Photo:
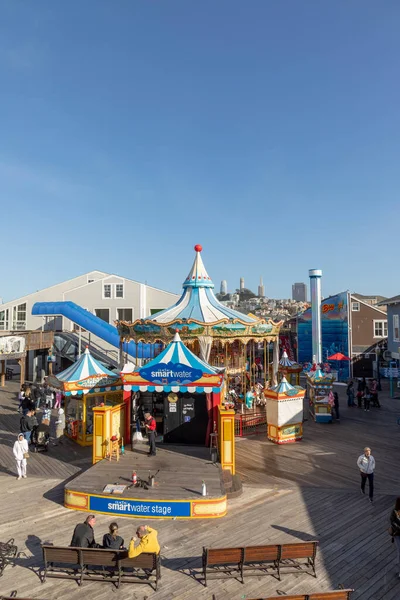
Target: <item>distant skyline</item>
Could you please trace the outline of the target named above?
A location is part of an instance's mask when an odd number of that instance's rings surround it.
[[[268,298],[290,298],[292,282],[308,282],[308,269],[318,268],[323,270],[322,289],[324,297],[344,290],[390,297],[400,293],[397,253],[400,215],[400,104],[399,51],[400,3],[396,0],[378,4],[373,0],[328,3],[315,0],[292,3],[236,0],[146,2],[142,0],[70,0],[67,4],[42,0],[4,0],[0,4],[0,185],[2,268],[0,295],[5,302],[97,268],[178,293],[192,263],[195,243],[203,244],[203,259],[218,291],[222,278],[228,280],[228,289],[236,288],[242,275],[247,287],[256,291],[262,275]]]

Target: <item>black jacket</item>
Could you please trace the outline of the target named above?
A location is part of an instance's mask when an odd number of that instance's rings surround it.
[[[37,423],[37,419],[35,424],[35,417],[31,416],[24,415],[20,420],[20,431],[23,433],[28,431],[32,431],[32,430]]]
[[[400,536],[400,511],[393,510],[390,517],[390,521],[394,536]]]
[[[120,548],[124,546],[124,541],[122,537],[117,535],[115,539],[114,538],[110,533],[103,535],[103,548],[106,549],[122,549]]]
[[[79,523],[75,528],[70,545],[72,547],[80,547],[84,548],[95,547],[100,547],[95,543],[94,536],[94,531],[92,527],[86,523]]]

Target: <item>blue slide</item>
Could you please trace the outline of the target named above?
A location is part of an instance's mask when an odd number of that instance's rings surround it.
[[[107,323],[80,306],[69,300],[64,302],[38,302],[33,305],[32,310],[32,315],[53,316],[61,316],[65,317],[91,333],[104,340],[114,347],[119,348],[120,339],[117,328]],[[152,358],[154,355],[154,346],[150,344],[145,344],[139,343],[136,349],[136,342],[123,343],[123,352],[128,354],[133,358]]]

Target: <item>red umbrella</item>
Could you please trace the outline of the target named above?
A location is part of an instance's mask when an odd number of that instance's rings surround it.
[[[350,361],[350,358],[339,352],[328,357],[327,360],[342,361]]]

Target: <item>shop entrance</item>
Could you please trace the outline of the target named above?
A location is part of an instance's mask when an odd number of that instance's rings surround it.
[[[164,442],[173,444],[180,443],[195,445],[204,445],[205,443],[208,420],[206,398],[206,394],[174,393],[164,393]]]

